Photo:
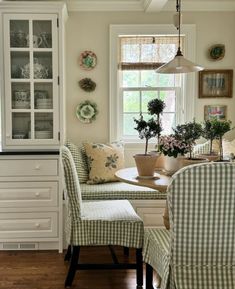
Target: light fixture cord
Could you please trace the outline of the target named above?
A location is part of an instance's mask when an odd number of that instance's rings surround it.
[[[176,9],[178,13],[179,22],[178,31],[178,47],[177,56],[182,56],[181,47],[180,48],[181,44],[180,38],[181,32],[181,0],[176,0]]]

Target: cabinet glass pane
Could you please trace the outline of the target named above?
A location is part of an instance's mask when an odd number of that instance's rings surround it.
[[[34,52],[34,79],[52,79],[52,53],[50,52]]]
[[[29,79],[30,77],[30,71],[29,56],[29,52],[11,52],[11,78],[20,79]]]
[[[12,114],[12,138],[15,139],[27,139],[31,138],[31,128],[30,113],[21,113],[15,112],[13,113]]]
[[[12,83],[11,87],[12,97],[12,109],[30,109],[30,83]]]
[[[25,47],[25,48],[29,47],[29,21],[27,20],[10,20],[10,47],[14,48],[15,47]]]
[[[52,48],[52,25],[51,21],[39,20],[35,21],[33,21],[33,47],[36,48]]]
[[[53,91],[52,83],[35,83],[34,86],[34,101],[35,109],[52,109],[53,107],[53,94],[52,89]]]
[[[52,139],[53,137],[53,113],[35,113],[35,139]]]

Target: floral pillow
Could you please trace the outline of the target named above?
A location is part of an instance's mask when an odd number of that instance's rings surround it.
[[[89,180],[86,182],[89,184],[96,184],[117,181],[115,174],[116,171],[124,167],[124,148],[123,143],[119,142],[109,144],[91,143],[83,143],[86,152],[88,165],[89,175]]]

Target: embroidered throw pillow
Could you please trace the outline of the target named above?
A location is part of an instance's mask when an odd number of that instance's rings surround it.
[[[84,145],[87,157],[89,176],[88,184],[96,184],[117,181],[115,174],[116,171],[124,167],[124,148],[123,143],[117,142],[109,144],[91,143],[84,143]]]
[[[67,146],[71,153],[74,160],[75,165],[79,180],[80,183],[85,183],[89,180],[88,173],[87,159],[85,149],[81,144],[80,146],[72,143],[73,142],[67,141],[65,145]]]

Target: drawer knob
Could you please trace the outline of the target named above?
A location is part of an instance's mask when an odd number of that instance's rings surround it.
[[[40,170],[40,165],[36,165],[35,168],[35,170]]]
[[[40,226],[39,222],[38,224],[37,222],[35,225],[36,228],[39,228]]]
[[[36,197],[39,197],[40,195],[39,191],[38,193],[37,191],[35,194]]]

